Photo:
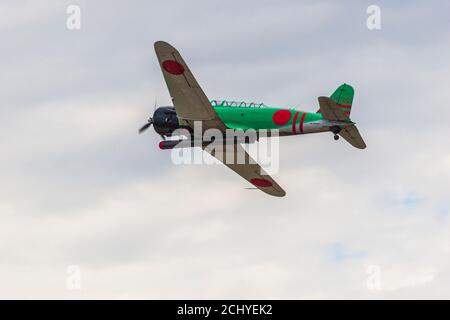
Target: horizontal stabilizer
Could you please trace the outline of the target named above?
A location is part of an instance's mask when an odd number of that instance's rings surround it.
[[[351,126],[344,127],[339,133],[339,135],[347,141],[353,146],[360,149],[365,149],[366,145],[358,130],[355,125],[351,125]]]
[[[349,115],[345,114],[343,110],[330,98],[322,96],[318,98],[320,109],[320,113],[322,113],[323,118],[327,120],[334,121],[349,121]]]

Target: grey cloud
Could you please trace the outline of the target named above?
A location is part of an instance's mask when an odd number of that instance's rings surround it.
[[[450,175],[450,150],[447,145],[449,86],[447,5],[436,2],[399,4],[382,2],[382,31],[368,31],[365,25],[367,3],[349,1],[339,6],[332,2],[260,1],[229,5],[219,1],[200,1],[195,3],[154,1],[115,2],[105,1],[11,2],[1,6],[12,16],[0,24],[2,38],[0,92],[1,157],[0,186],[0,297],[63,298],[404,298],[448,297],[448,182]],[[285,199],[272,199],[259,192],[244,189],[247,183],[222,166],[172,166],[169,155],[156,148],[159,137],[151,133],[139,137],[136,131],[151,113],[155,96],[162,105],[170,100],[152,48],[155,40],[166,40],[178,47],[209,97],[258,101],[277,106],[294,106],[308,111],[317,109],[317,96],[330,93],[342,82],[352,83],[356,90],[353,117],[370,146],[362,152],[326,134],[284,138],[280,144],[280,171],[275,177],[289,192]],[[79,292],[65,290],[66,266],[80,264],[84,288]],[[82,30],[69,32],[65,26],[67,4],[79,4],[82,9]],[[382,290],[377,292],[367,289],[367,266],[378,265],[382,273]]]

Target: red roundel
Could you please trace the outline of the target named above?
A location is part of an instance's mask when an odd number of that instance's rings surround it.
[[[259,178],[254,178],[249,181],[256,186],[261,187],[270,187],[272,186],[272,182],[268,180]]]
[[[174,60],[165,60],[162,64],[163,67],[165,71],[173,75],[179,75],[183,74],[185,70],[183,66],[181,64]]]
[[[287,110],[277,110],[273,115],[272,119],[275,124],[279,126],[283,126],[283,125],[287,124],[291,117],[291,111]]]

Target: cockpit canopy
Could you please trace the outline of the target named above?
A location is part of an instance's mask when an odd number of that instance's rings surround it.
[[[258,108],[267,107],[264,103],[260,103],[239,101],[216,100],[211,100],[211,105],[214,107],[231,107],[250,108]]]

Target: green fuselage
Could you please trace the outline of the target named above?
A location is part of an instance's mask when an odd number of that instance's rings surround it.
[[[228,128],[232,129],[249,130],[247,129],[262,130],[280,129],[280,135],[304,134],[308,133],[328,131],[331,124],[324,120],[321,113],[310,113],[291,109],[267,107],[240,107],[214,106],[214,108],[220,118]]]
[[[337,127],[342,128],[349,125],[352,125],[351,121],[347,122],[339,122],[327,120],[323,118],[322,113],[312,113],[286,108],[277,108],[269,107],[263,104],[258,104],[241,102],[212,100],[211,104],[224,124],[231,129],[237,129],[246,130],[250,129],[259,130],[264,130],[279,129],[280,135],[287,135],[313,133],[317,132],[332,131]],[[337,105],[349,118],[354,94],[354,90],[350,85],[342,84],[334,92],[330,97]]]

